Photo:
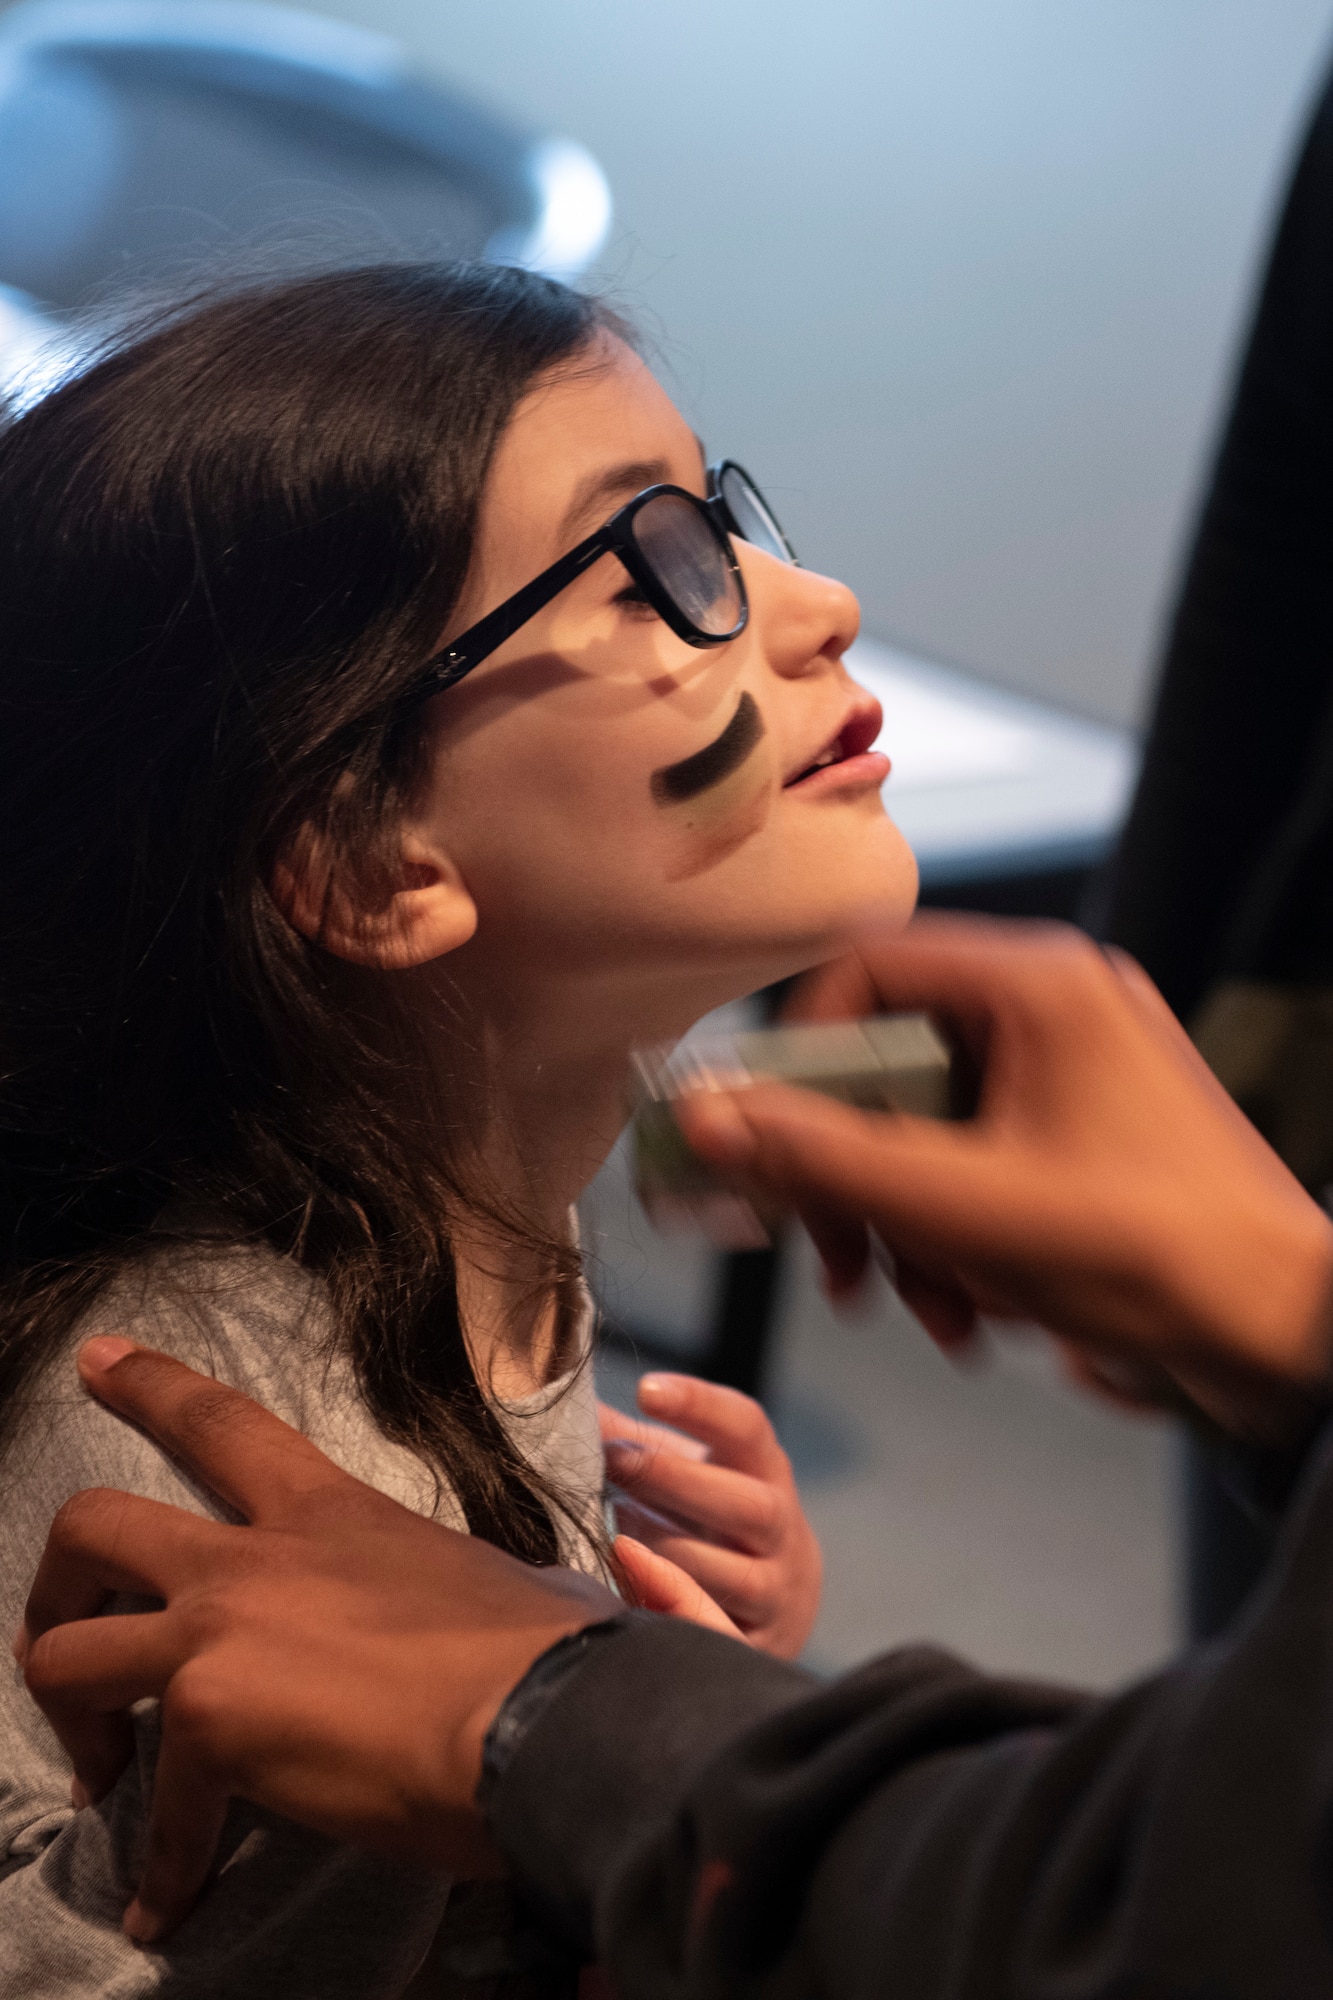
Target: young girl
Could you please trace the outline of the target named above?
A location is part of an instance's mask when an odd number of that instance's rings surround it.
[[[630,1046],[675,1037],[708,1008],[828,957],[856,922],[906,918],[915,867],[880,805],[879,710],[841,667],[858,615],[844,587],[795,567],[764,502],[735,467],[707,474],[696,440],[607,312],[560,286],[517,270],[385,267],[258,287],[184,309],[46,398],[0,436],[0,1228],[1,1580],[13,1629],[54,1508],[75,1489],[101,1483],[208,1510],[212,1504],[150,1442],[74,1389],[70,1351],[93,1328],[123,1330],[249,1390],[363,1479],[534,1561],[597,1562],[602,1477],[571,1205],[616,1136]],[[156,1743],[152,1713],[137,1718],[135,1760],[105,1800],[70,1802],[68,1764],[17,1685],[0,1710],[0,1988],[8,1995],[380,1996],[557,1989],[488,1906],[445,1909],[449,1885],[237,1806],[224,1827],[217,1887],[161,1950],[137,1951],[120,1925],[138,1870]],[[716,1471],[715,1537],[755,1498]],[[727,1596],[717,1556],[702,1581]]]

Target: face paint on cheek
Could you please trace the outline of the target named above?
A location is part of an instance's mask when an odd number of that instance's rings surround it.
[[[743,691],[732,720],[714,742],[689,757],[655,772],[650,780],[654,801],[663,806],[687,802],[716,787],[729,777],[746,761],[765,733],[763,717],[749,691]]]
[[[691,756],[652,774],[651,793],[670,824],[675,852],[667,879],[683,879],[717,863],[757,831],[767,817],[771,796],[773,765],[762,714],[748,690],[741,694],[735,716],[715,741]]]

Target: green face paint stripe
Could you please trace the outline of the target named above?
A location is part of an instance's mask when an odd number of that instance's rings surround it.
[[[763,717],[751,695],[746,691],[741,694],[735,716],[715,741],[689,757],[655,772],[651,779],[652,795],[657,804],[664,806],[684,802],[717,785],[739,768],[765,734]]]

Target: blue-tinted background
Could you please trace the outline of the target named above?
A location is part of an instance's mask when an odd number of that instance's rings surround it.
[[[862,595],[867,626],[1112,718],[1129,718],[1139,705],[1166,588],[1238,331],[1255,260],[1301,115],[1333,35],[1330,0],[719,0],[340,0],[324,10],[401,36],[420,57],[494,100],[588,143],[609,172],[618,216],[603,270],[660,331],[683,397],[709,438],[750,463],[776,495],[809,560],[844,574]]]

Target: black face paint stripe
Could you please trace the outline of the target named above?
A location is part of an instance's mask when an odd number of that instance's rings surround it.
[[[766,732],[763,717],[751,695],[746,691],[741,694],[736,712],[731,721],[714,741],[689,757],[655,772],[651,780],[652,796],[660,806],[687,801],[724,780],[743,763]]]

